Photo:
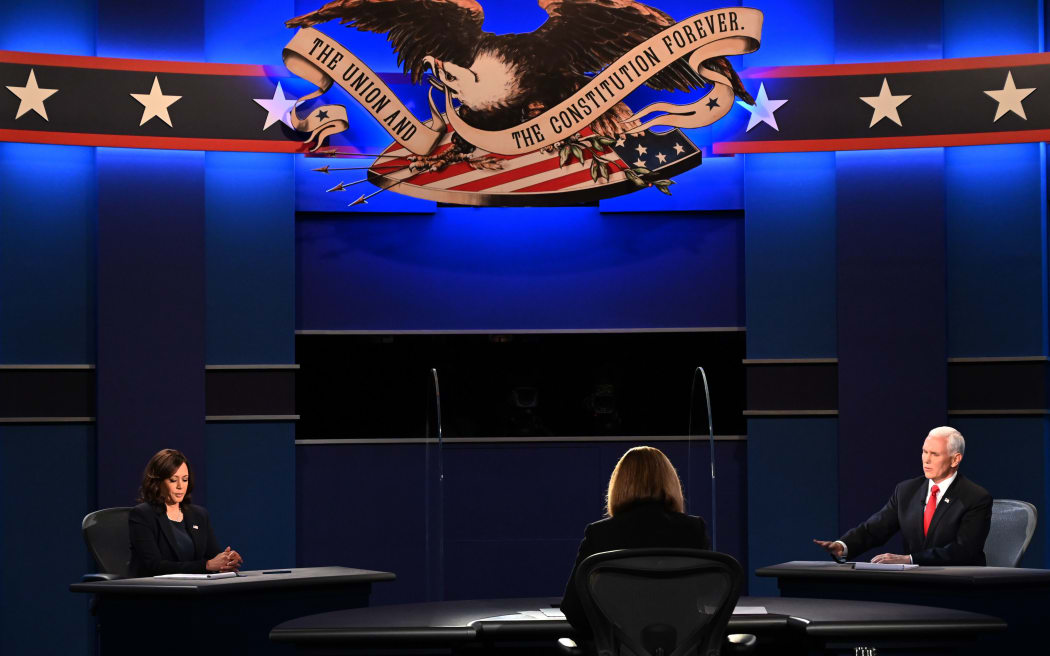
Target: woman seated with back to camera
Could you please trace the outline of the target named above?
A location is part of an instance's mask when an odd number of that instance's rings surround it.
[[[608,485],[606,511],[607,517],[588,525],[564,593],[561,608],[569,622],[587,638],[592,632],[577,593],[574,579],[580,563],[592,554],[613,550],[656,547],[710,549],[710,542],[703,518],[684,514],[684,502],[681,483],[674,467],[660,450],[650,446],[639,446],[628,450],[615,466]]]
[[[202,506],[190,504],[193,480],[188,461],[182,453],[173,449],[163,449],[153,456],[145,468],[139,494],[140,503],[131,510],[129,520],[131,554],[130,567],[131,576],[140,577],[179,573],[237,572],[243,561],[240,555],[227,546],[225,550],[220,550],[209,520],[208,512]]]

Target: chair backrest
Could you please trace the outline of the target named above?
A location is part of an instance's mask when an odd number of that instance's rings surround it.
[[[987,566],[1017,567],[1030,542],[1036,528],[1037,514],[1035,506],[1028,502],[1008,499],[995,499],[993,503],[990,532],[984,546]]]
[[[605,552],[592,555],[580,563],[575,580],[581,603],[593,630],[595,645],[600,656],[620,656],[624,654],[639,656],[680,656],[686,654],[714,655],[720,652],[728,622],[739,596],[743,574],[739,562],[723,553],[689,549],[647,548]]]
[[[122,578],[130,577],[129,564],[130,554],[129,517],[131,507],[117,507],[98,510],[85,516],[82,523],[82,532],[89,551],[96,562],[101,572],[118,575]]]

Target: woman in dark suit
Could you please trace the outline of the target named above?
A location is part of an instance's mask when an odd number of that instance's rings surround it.
[[[190,504],[193,481],[188,461],[180,451],[165,448],[153,456],[145,468],[140,489],[140,503],[131,510],[129,520],[131,555],[130,566],[131,576],[138,577],[175,573],[237,572],[243,562],[240,555],[227,546],[225,550],[220,550],[209,520],[208,512],[202,507]]]
[[[640,446],[628,450],[621,458],[612,472],[607,493],[607,517],[588,525],[564,593],[561,608],[569,622],[587,637],[591,636],[591,630],[576,591],[574,579],[580,563],[592,554],[619,549],[658,547],[710,549],[710,542],[704,520],[699,517],[684,514],[684,502],[680,480],[672,464],[660,450],[649,446]]]

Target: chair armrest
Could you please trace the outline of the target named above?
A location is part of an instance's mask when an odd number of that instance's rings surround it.
[[[726,636],[725,643],[723,647],[723,654],[730,654],[740,656],[754,653],[757,643],[757,637],[751,634],[730,634]]]
[[[82,582],[96,582],[117,580],[121,578],[119,575],[107,573],[90,573],[82,576]]]

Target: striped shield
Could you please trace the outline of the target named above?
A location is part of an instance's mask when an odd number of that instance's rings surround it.
[[[396,142],[389,146],[368,170],[368,180],[378,187],[406,195],[451,204],[474,206],[550,206],[595,202],[601,199],[626,194],[651,185],[651,181],[664,180],[701,164],[701,151],[677,128],[661,134],[646,131],[637,135],[625,135],[597,150],[579,149],[565,157],[558,146],[513,156],[491,154],[479,149],[471,153],[468,160],[455,162],[434,171],[418,171],[411,167],[410,152]],[[431,155],[438,155],[452,148],[450,127]],[[593,135],[589,127],[576,135],[583,140]],[[595,167],[595,154],[604,166]]]

